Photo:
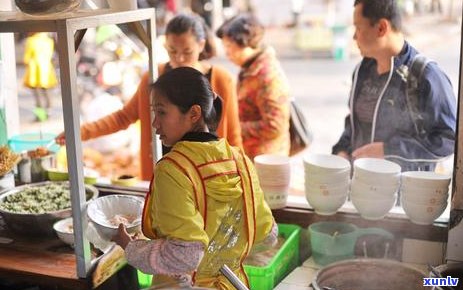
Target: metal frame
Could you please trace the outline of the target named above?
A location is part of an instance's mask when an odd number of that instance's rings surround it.
[[[129,28],[147,45],[149,53],[149,65],[150,75],[152,82],[157,76],[157,71],[153,46],[155,39],[155,12],[152,8],[127,11],[115,11],[107,9],[91,10],[81,10],[74,12],[57,15],[36,17],[23,14],[19,12],[6,12],[0,14],[0,33],[23,32],[56,32],[58,40],[57,49],[60,67],[62,102],[66,140],[67,157],[71,191],[72,214],[74,222],[75,250],[77,265],[77,274],[79,278],[86,278],[92,267],[90,245],[83,231],[85,218],[85,192],[82,157],[82,149],[80,135],[79,110],[76,83],[76,64],[75,53],[87,29],[97,27],[102,25],[130,23]],[[156,150],[159,146],[153,137],[153,155],[156,160],[161,152]],[[141,21],[147,21],[147,30],[143,28]]]

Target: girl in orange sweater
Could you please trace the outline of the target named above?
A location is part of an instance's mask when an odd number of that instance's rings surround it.
[[[168,63],[159,65],[159,75],[170,69],[185,66],[195,68],[204,74],[210,82],[213,90],[223,99],[223,114],[217,129],[218,136],[226,139],[231,145],[242,147],[241,132],[238,113],[238,106],[234,81],[230,73],[220,66],[208,64],[205,60],[215,56],[215,50],[209,30],[200,17],[191,15],[179,14],[170,21],[166,28],[166,48],[170,59]],[[99,120],[81,126],[81,137],[83,141],[116,132],[125,129],[131,124],[139,120],[141,127],[140,160],[141,167],[140,178],[144,180],[150,180],[153,174],[152,135],[150,112],[150,87],[149,74],[145,72],[135,94],[123,108]],[[56,137],[57,144],[64,144],[65,140],[64,132]]]

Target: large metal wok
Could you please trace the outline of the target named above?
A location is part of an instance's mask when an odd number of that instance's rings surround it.
[[[6,197],[17,194],[23,191],[24,189],[32,187],[43,187],[51,183],[69,186],[69,182],[53,182],[48,181],[37,183],[24,185],[16,187],[12,189],[5,190],[0,192],[0,213],[9,229],[18,234],[30,236],[54,236],[53,225],[57,220],[72,216],[71,215],[71,207],[55,211],[36,214],[30,213],[18,213],[6,210],[1,207],[2,203],[5,202]],[[98,198],[98,190],[94,187],[90,185],[85,185],[86,190],[87,200]]]
[[[401,262],[385,259],[377,259],[362,258],[358,259],[353,259],[337,262],[324,267],[317,272],[312,282],[312,287],[316,290],[330,289],[343,290],[359,290],[363,289],[386,290],[424,290],[427,288],[423,286],[423,278],[428,276],[426,274]]]

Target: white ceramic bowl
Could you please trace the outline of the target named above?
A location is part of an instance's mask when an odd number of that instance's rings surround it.
[[[368,198],[362,198],[351,194],[351,199],[352,203],[357,210],[364,219],[373,220],[378,220],[383,218],[392,208],[396,202],[397,195],[388,196],[381,199],[377,198],[376,199]]]
[[[353,178],[357,178],[369,184],[384,185],[399,184],[400,178],[401,167],[397,164],[393,162],[384,159],[374,158],[360,158],[355,160],[353,166]]]
[[[395,175],[401,173],[401,168],[398,164],[388,160],[377,158],[359,158],[354,161],[354,172],[357,171],[361,174],[365,174],[367,175],[373,173],[391,175]]]
[[[439,196],[438,198],[434,197],[427,197],[413,196],[409,196],[408,197],[407,192],[402,192],[401,200],[403,201],[421,205],[437,205],[448,202],[449,195],[448,194]]]
[[[313,174],[320,174],[335,173],[342,172],[350,170],[351,166],[349,161],[342,157],[334,155],[328,154],[306,154],[303,158],[303,162],[306,173]]]
[[[290,160],[288,156],[277,155],[273,154],[262,154],[264,155],[259,155],[254,158],[255,168],[261,185],[269,186],[271,187],[276,186],[280,187],[283,186],[289,186],[291,169]]]
[[[94,225],[97,231],[103,239],[110,240],[117,232],[118,226],[120,222],[125,223],[128,233],[132,234],[140,231],[141,227],[141,218],[144,201],[141,197],[126,195],[107,195],[96,199],[89,203],[87,209],[87,214],[90,220]]]
[[[59,239],[63,241],[65,243],[72,246],[74,245],[73,221],[73,220],[72,216],[58,221],[54,223],[53,228]]]
[[[435,172],[427,171],[408,171],[402,173],[402,185],[415,187],[422,188],[444,188],[448,187],[451,181],[451,176],[447,174],[440,174]]]
[[[447,202],[441,204],[435,205],[422,205],[411,202],[410,201],[402,200],[402,206],[406,214],[412,222],[417,224],[424,225],[429,225],[433,223],[445,210],[447,206]]]
[[[350,170],[344,170],[346,171],[341,171],[334,173],[315,173],[305,172],[305,178],[306,182],[311,183],[337,184],[344,184],[349,182],[350,180]]]
[[[370,184],[374,184],[378,186],[396,186],[400,185],[401,175],[400,173],[392,175],[389,174],[375,173],[364,174],[360,173],[354,169],[354,173],[353,174],[352,179],[356,179],[362,181],[363,183]]]
[[[386,185],[368,184],[357,178],[354,178],[351,183],[351,193],[363,196],[375,196],[382,197],[391,196],[398,192],[399,188],[399,184],[393,184],[392,186]]]
[[[340,207],[344,204],[347,198],[347,195],[337,195],[333,196],[331,195],[327,196],[320,194],[306,191],[305,193],[307,201],[317,214],[322,215],[331,215],[335,214]]]
[[[319,184],[311,184],[307,183],[306,182],[305,187],[306,192],[311,192],[326,196],[330,195],[331,196],[348,195],[349,191],[349,183],[346,183],[341,185]]]
[[[403,184],[400,187],[400,192],[407,192],[408,197],[409,196],[413,196],[434,197],[438,197],[436,198],[446,195],[448,195],[449,191],[449,187],[448,186],[444,187],[418,187],[413,185],[409,185]]]

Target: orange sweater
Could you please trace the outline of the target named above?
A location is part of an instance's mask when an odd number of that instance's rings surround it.
[[[143,76],[135,94],[123,108],[109,115],[94,122],[88,123],[81,126],[81,138],[83,141],[116,132],[127,128],[133,123],[140,119],[141,131],[140,154],[140,178],[144,180],[150,180],[153,174],[153,159],[151,141],[152,131],[150,113],[150,87],[149,74],[147,71]],[[217,133],[219,137],[226,138],[231,145],[242,147],[241,132],[238,113],[238,105],[234,82],[230,74],[223,68],[216,65],[212,66],[211,81],[211,86],[216,93],[223,98],[223,114],[218,126]],[[159,65],[159,75],[164,72],[165,65]]]

